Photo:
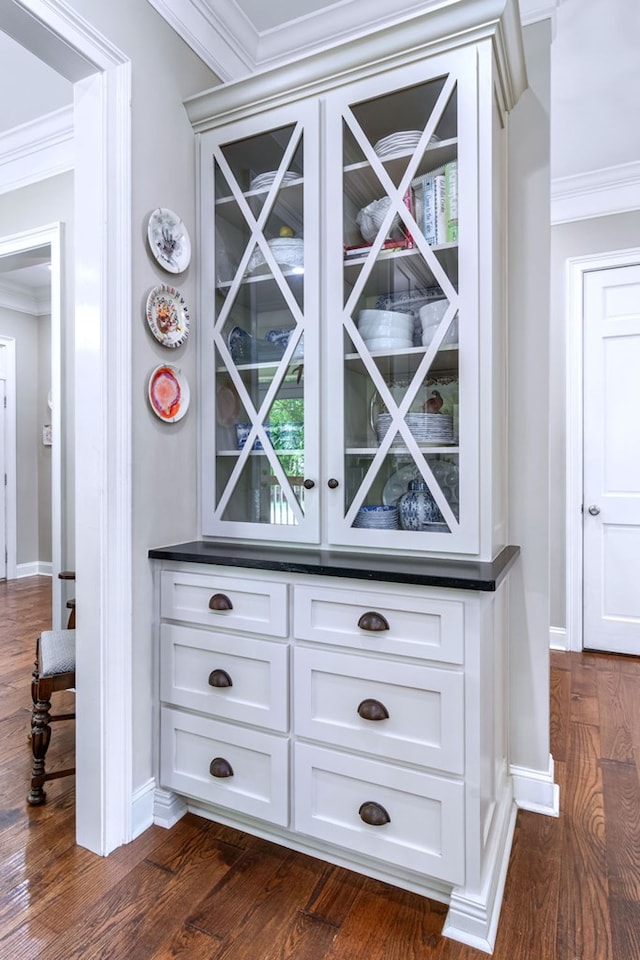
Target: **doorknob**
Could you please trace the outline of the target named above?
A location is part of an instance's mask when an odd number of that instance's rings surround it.
[[[588,513],[593,516],[597,516],[600,512],[600,508],[596,505],[592,505],[588,507]]]

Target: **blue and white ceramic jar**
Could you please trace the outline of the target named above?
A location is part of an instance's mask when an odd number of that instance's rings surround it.
[[[427,529],[429,525],[442,521],[442,516],[438,507],[430,492],[426,483],[422,478],[409,481],[407,492],[400,497],[398,504],[399,525],[403,530],[419,531]]]

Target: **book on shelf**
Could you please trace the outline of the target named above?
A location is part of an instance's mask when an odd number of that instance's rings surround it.
[[[457,218],[457,161],[452,161],[414,179],[411,184],[413,194],[415,218],[427,243],[431,246],[457,240],[458,233]]]
[[[362,243],[353,245],[344,245],[343,250],[345,259],[349,259],[360,256],[365,256],[374,244],[372,243]],[[383,242],[381,250],[401,250],[413,248],[413,242],[409,243],[408,239],[405,236],[404,238],[395,240],[388,239]]]

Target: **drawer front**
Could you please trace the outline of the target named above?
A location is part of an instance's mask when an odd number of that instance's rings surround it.
[[[230,577],[226,575],[209,574],[205,575],[178,571],[163,571],[161,579],[161,617],[223,629],[282,637],[288,636],[287,584],[282,583]],[[227,605],[225,601],[229,601],[230,609],[219,609]]]
[[[464,679],[461,672],[411,664],[387,661],[318,649],[298,647],[294,653],[294,726],[298,736],[322,741],[387,758],[458,774],[464,772]]]
[[[462,601],[432,599],[419,596],[413,597],[390,593],[306,585],[301,584],[294,587],[294,630],[296,638],[389,654],[461,664],[463,660],[464,607]],[[361,619],[366,613],[375,613],[378,617]]]
[[[464,801],[463,784],[375,761],[337,753],[298,742],[295,746],[295,830],[353,851],[455,884],[464,884]],[[390,820],[377,825],[362,820],[380,812],[381,806]]]
[[[211,631],[163,623],[160,632],[161,658],[161,699],[166,702],[205,713],[213,717],[256,725],[283,732],[289,727],[288,678],[288,645],[267,640],[215,633]]]
[[[257,731],[239,728],[207,718],[187,714],[165,707],[161,711],[161,779],[163,786],[196,799],[284,826],[288,826],[288,740]],[[213,760],[227,761],[233,773],[229,776],[213,776],[211,769]],[[220,774],[223,764],[219,763],[213,769]]]

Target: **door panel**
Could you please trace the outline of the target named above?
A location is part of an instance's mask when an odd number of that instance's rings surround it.
[[[640,655],[640,595],[637,572],[640,561],[640,434],[636,423],[640,398],[640,265],[591,272],[585,275],[584,346],[584,632],[583,645],[588,648]]]

